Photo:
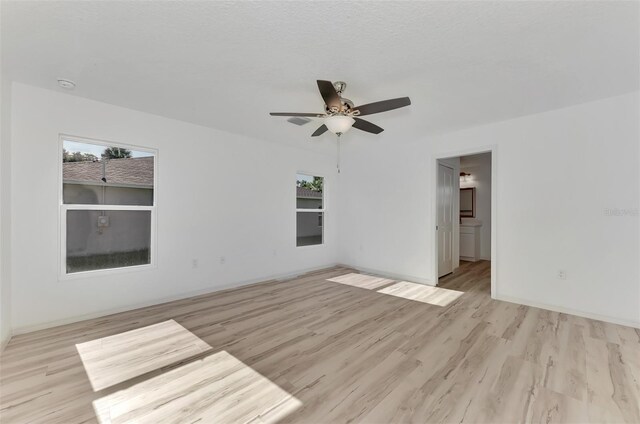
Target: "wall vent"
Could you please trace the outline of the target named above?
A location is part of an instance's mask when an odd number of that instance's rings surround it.
[[[296,125],[301,126],[306,124],[311,121],[311,119],[304,117],[292,117],[288,119],[287,120],[287,121]]]

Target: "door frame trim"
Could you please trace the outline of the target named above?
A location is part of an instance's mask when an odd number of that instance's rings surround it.
[[[498,184],[498,145],[486,145],[463,149],[443,151],[432,154],[431,161],[431,191],[430,195],[431,209],[431,215],[430,219],[431,225],[431,245],[433,249],[431,257],[433,272],[431,278],[435,287],[438,283],[438,240],[436,227],[437,223],[437,195],[438,173],[438,160],[484,153],[491,153],[491,298],[496,299],[498,296],[498,277],[497,273],[498,255],[498,245],[497,241],[498,225],[497,200]]]

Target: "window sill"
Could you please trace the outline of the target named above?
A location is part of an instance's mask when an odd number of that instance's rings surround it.
[[[310,245],[294,246],[298,249],[303,249],[316,248],[316,249],[325,247],[326,245],[326,243],[321,243],[323,244]]]
[[[58,281],[66,281],[82,279],[105,277],[112,275],[117,275],[125,273],[131,273],[154,270],[158,267],[154,263],[150,264],[127,267],[106,269],[90,271],[83,271],[69,274],[65,273],[61,273],[58,278]]]

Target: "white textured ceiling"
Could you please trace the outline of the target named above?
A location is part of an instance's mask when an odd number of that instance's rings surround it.
[[[639,2],[450,2],[116,2],[2,1],[3,70],[12,80],[57,90],[56,77],[67,77],[79,84],[72,94],[272,141],[301,142],[318,126],[314,123],[299,127],[268,115],[269,111],[321,112],[322,104],[314,79],[344,80],[349,84],[345,96],[357,104],[409,95],[414,103],[411,107],[368,117],[387,130],[381,136],[393,139],[394,130],[402,128],[403,137],[412,138],[548,110],[639,89]]]

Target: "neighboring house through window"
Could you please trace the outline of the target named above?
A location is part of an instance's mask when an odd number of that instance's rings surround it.
[[[63,274],[72,274],[81,272],[150,265],[153,257],[155,210],[155,151],[125,146],[114,146],[98,142],[62,136],[62,193],[61,214],[62,264]]]
[[[325,209],[324,192],[324,177],[316,176],[298,173],[296,180],[296,245],[301,246],[318,245],[323,243],[324,228],[323,225]]]

